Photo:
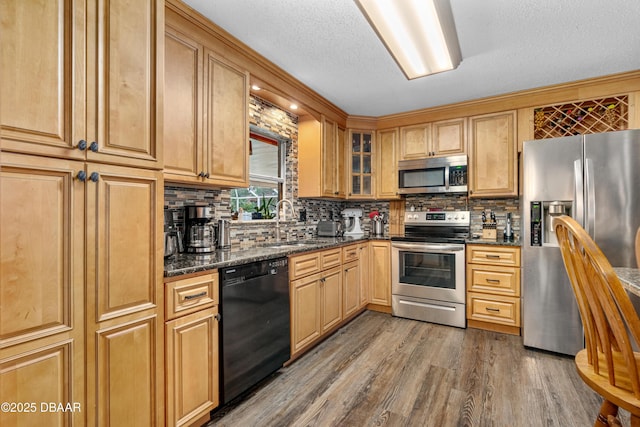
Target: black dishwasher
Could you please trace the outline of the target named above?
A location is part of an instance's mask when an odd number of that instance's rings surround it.
[[[220,269],[221,293],[221,403],[227,403],[281,367],[290,357],[290,304],[288,277],[288,258],[279,258]]]

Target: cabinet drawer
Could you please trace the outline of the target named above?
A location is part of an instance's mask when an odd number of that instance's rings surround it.
[[[314,253],[299,255],[290,257],[289,264],[290,279],[292,280],[312,274],[319,272],[321,268],[321,260],[319,251]]]
[[[504,247],[488,245],[467,245],[467,262],[470,263],[482,264],[503,265],[519,267],[520,265],[520,248],[516,247]]]
[[[520,269],[516,267],[509,267],[486,265],[481,265],[467,264],[467,290],[471,292],[481,292],[516,297],[520,297]]]
[[[357,260],[359,257],[359,252],[358,245],[351,245],[342,248],[342,262],[345,263]]]
[[[500,324],[516,327],[520,327],[520,298],[505,297],[494,295],[479,294],[471,292],[467,294],[467,319]]]
[[[336,249],[333,249],[320,252],[321,262],[321,269],[326,269],[342,265],[342,259],[341,255],[342,251],[340,247]]]
[[[165,311],[166,321],[189,313],[194,312],[206,307],[218,304],[218,276],[217,272],[166,283],[165,286]]]

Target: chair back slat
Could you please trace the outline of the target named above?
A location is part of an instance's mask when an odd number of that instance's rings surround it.
[[[595,372],[608,378],[610,384],[627,389],[640,399],[640,382],[637,355],[633,350],[633,345],[640,345],[640,320],[626,292],[608,260],[590,236],[573,218],[564,215],[554,218],[554,226],[563,259],[578,305],[584,329],[588,361],[593,367]]]

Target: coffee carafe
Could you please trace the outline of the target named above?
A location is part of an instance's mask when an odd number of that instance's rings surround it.
[[[183,252],[182,239],[179,231],[174,222],[174,211],[165,208],[164,213],[164,257],[167,258],[173,256],[179,252]]]
[[[186,251],[190,253],[207,253],[215,251],[216,241],[216,225],[212,224],[213,216],[213,208],[208,206],[185,206],[185,227]]]

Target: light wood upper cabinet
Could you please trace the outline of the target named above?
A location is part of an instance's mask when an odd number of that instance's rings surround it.
[[[374,197],[374,176],[373,174],[374,160],[373,154],[374,150],[374,131],[367,131],[349,130],[349,144],[347,144],[347,165],[346,169],[349,170],[348,187],[348,198],[353,199],[370,199]]]
[[[400,130],[400,160],[418,159],[430,157],[435,157],[464,154],[466,150],[467,143],[466,138],[466,118],[454,119],[401,127]]]
[[[517,148],[515,139],[516,131],[516,111],[509,111],[500,113],[469,117],[470,134],[469,155],[469,191],[470,197],[512,197],[518,195],[517,178]]]
[[[434,156],[440,156],[459,155],[467,152],[467,118],[458,118],[455,119],[439,121],[432,124],[432,144]]]
[[[323,116],[320,121],[310,118],[301,120],[298,125],[299,141],[298,155],[299,169],[298,179],[299,183],[298,197],[344,198],[346,194],[345,165],[345,131],[333,121]]]
[[[135,2],[100,2],[97,6],[92,2],[51,1],[46,4],[10,0],[0,3],[0,15],[4,17],[1,56],[1,67],[2,150],[160,169],[162,165],[162,107],[164,2],[158,0]]]
[[[400,127],[400,160],[404,160],[428,157],[432,155],[431,138],[431,124],[430,123]]]
[[[376,198],[381,199],[396,199],[400,198],[398,191],[398,174],[397,170],[398,164],[398,128],[383,130],[377,132],[375,156],[376,156]]]
[[[168,21],[165,37],[165,118],[164,123],[166,160],[164,166],[166,181],[222,187],[248,187],[249,161],[249,128],[248,119],[249,97],[249,76],[247,72],[225,60],[198,38],[189,36],[190,29]]]

